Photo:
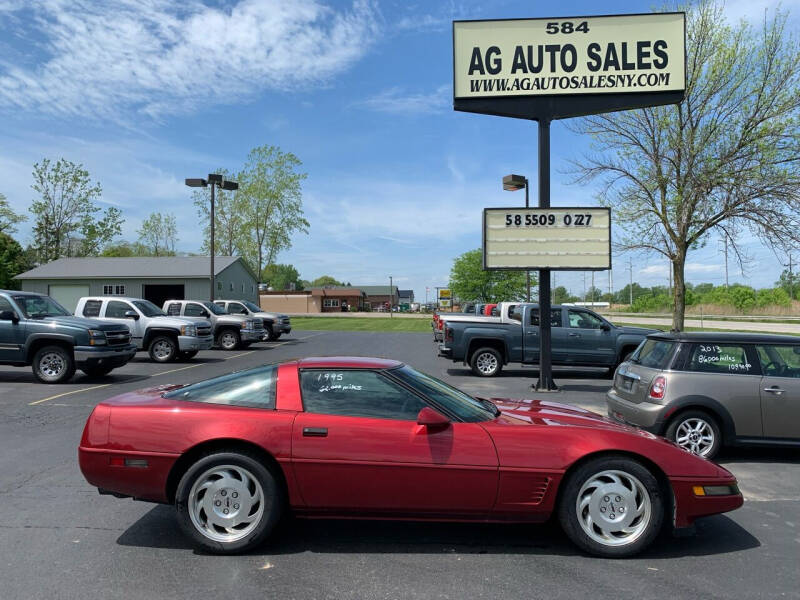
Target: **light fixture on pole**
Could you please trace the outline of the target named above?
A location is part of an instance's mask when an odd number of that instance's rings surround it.
[[[214,259],[215,255],[215,188],[219,187],[220,189],[228,191],[235,191],[239,187],[237,182],[225,180],[224,176],[220,174],[209,174],[207,179],[197,178],[185,178],[185,185],[189,187],[206,187],[210,185],[211,189],[210,212],[210,243],[209,247],[210,259],[210,301],[214,302],[215,291],[214,287],[215,275]]]
[[[527,177],[519,175],[511,174],[503,177],[503,189],[507,191],[516,191],[521,189],[525,189],[525,207],[529,209],[529,183]],[[530,272],[526,270],[526,302],[530,302]]]

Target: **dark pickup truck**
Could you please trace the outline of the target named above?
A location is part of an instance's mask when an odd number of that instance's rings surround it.
[[[19,366],[30,365],[37,380],[44,383],[61,383],[71,379],[77,367],[90,376],[102,376],[127,363],[136,354],[136,346],[131,343],[131,335],[127,327],[73,316],[49,296],[27,292],[0,290],[0,364]]]
[[[540,351],[539,326],[539,310],[536,304],[518,304],[510,316],[511,322],[452,321],[444,323],[443,340],[439,347],[439,356],[469,365],[476,375],[484,377],[496,376],[507,363],[538,364]],[[552,353],[552,365],[585,366],[614,368],[636,349],[646,336],[659,330],[631,327],[618,327],[588,309],[571,306],[553,306],[551,311]]]

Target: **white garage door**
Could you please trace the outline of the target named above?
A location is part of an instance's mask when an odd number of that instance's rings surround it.
[[[89,295],[89,285],[63,285],[49,285],[49,295],[73,314],[77,305],[78,301],[81,297]]]

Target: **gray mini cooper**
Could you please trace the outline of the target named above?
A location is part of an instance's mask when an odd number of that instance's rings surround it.
[[[622,363],[615,372],[613,386],[607,394],[608,416],[615,420],[640,427],[654,434],[663,435],[689,451],[708,458],[714,457],[724,445],[741,445],[746,444],[800,446],[800,338],[792,336],[703,332],[650,334],[640,345],[628,361]]]

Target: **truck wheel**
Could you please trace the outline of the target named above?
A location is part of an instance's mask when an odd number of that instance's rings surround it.
[[[478,376],[483,377],[492,377],[498,375],[502,368],[502,356],[496,349],[489,347],[485,347],[477,350],[473,353],[470,363],[473,373]]]
[[[93,378],[97,377],[101,377],[109,374],[115,367],[105,366],[100,367],[96,366],[94,367],[86,367],[81,370],[88,376]]]
[[[33,373],[37,380],[43,383],[54,384],[64,382],[70,379],[74,374],[76,369],[72,353],[61,346],[52,345],[40,348],[33,357],[32,366]]]
[[[267,327],[266,331],[267,335],[267,340],[269,341],[273,341],[277,340],[280,336],[280,334],[276,334],[273,329],[272,327]]]
[[[148,350],[149,356],[153,361],[163,363],[168,362],[176,358],[178,351],[177,342],[172,338],[168,336],[157,336],[151,340]]]
[[[217,345],[221,347],[224,350],[236,350],[240,345],[240,336],[238,332],[230,329],[225,329],[217,337]]]

